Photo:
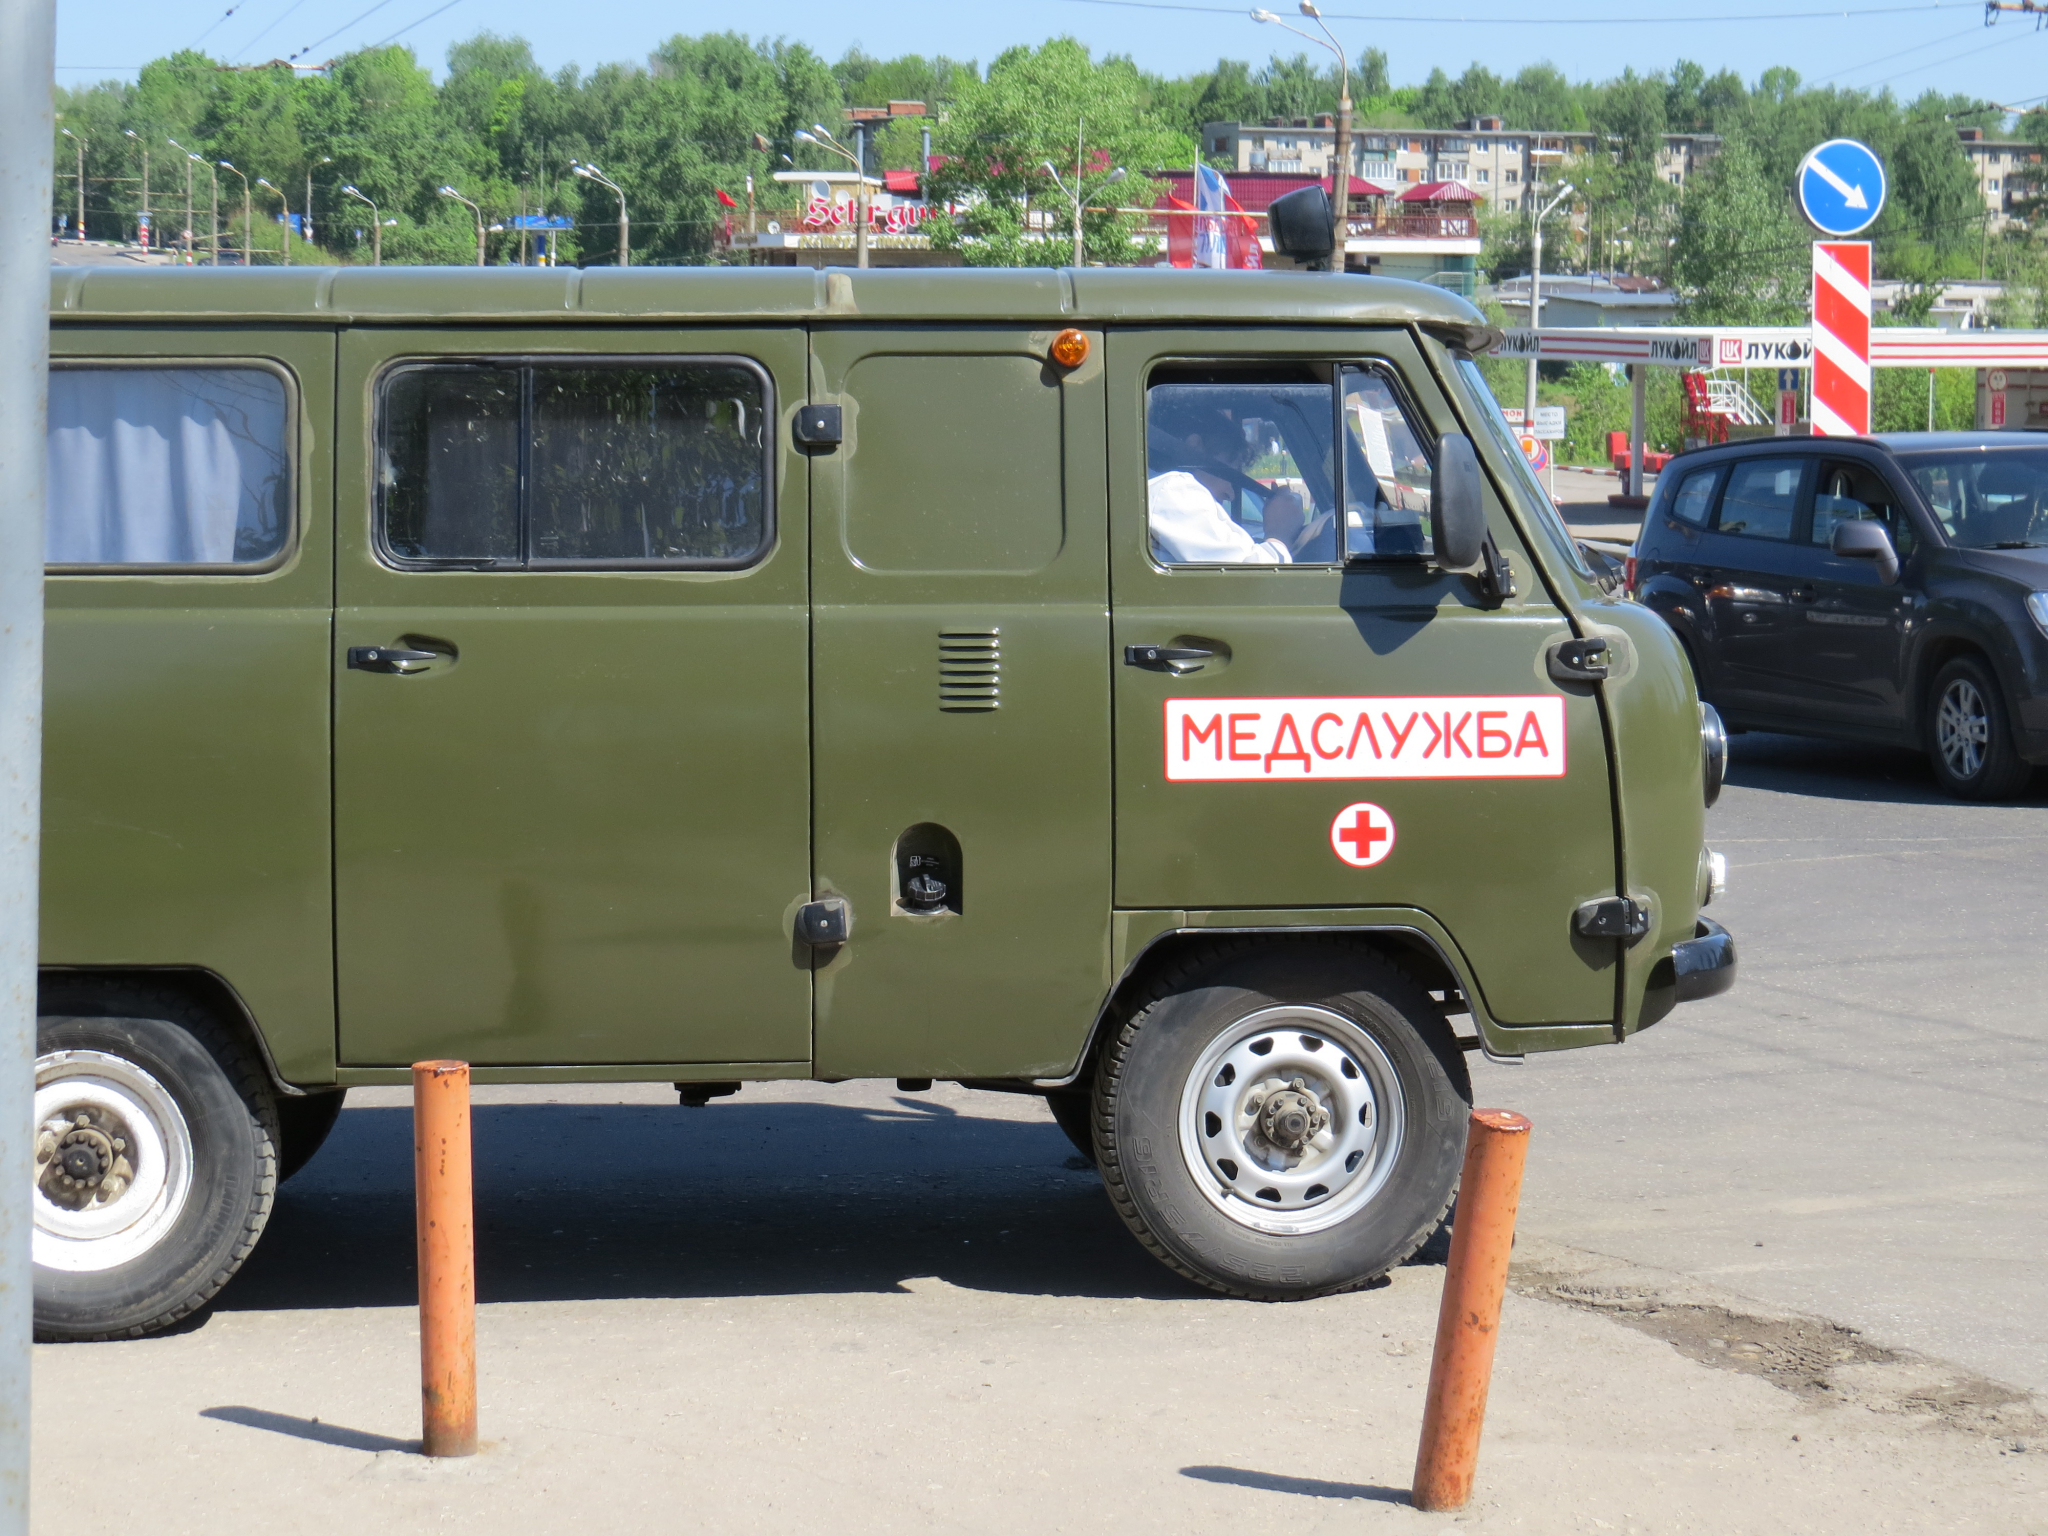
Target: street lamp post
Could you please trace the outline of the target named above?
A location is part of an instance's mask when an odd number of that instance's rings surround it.
[[[309,242],[313,240],[313,214],[312,210],[313,192],[313,176],[312,165],[328,165],[333,163],[331,156],[323,156],[308,166],[306,174],[306,198],[302,223],[302,235]]]
[[[1540,278],[1543,243],[1542,224],[1545,219],[1576,190],[1570,183],[1564,183],[1550,202],[1533,215],[1532,264],[1530,287],[1530,326],[1532,333],[1540,332]],[[1524,434],[1533,431],[1538,382],[1538,358],[1533,352],[1527,366],[1523,428]]]
[[[59,129],[62,135],[73,140],[76,153],[76,236],[82,244],[85,238],[85,193],[84,158],[87,142],[67,128]]]
[[[596,166],[572,160],[571,169],[574,174],[612,191],[618,199],[618,265],[623,268],[630,264],[628,215],[626,198],[622,188]]]
[[[192,166],[197,157],[184,150],[183,146],[167,136],[167,143],[185,155],[185,208],[183,228],[183,236],[188,266],[193,258],[194,187]]]
[[[153,242],[154,229],[150,215],[149,192],[149,153],[146,141],[132,129],[123,131],[127,137],[137,142],[141,157],[141,178],[140,225],[145,249],[149,249]]]
[[[1073,205],[1073,263],[1077,268],[1085,264],[1083,218],[1086,199],[1083,172],[1084,150],[1083,132],[1077,129],[1077,153],[1074,185],[1070,190],[1050,161],[1041,162],[1041,167]],[[1100,187],[1107,187],[1123,182],[1127,173],[1125,167],[1116,167],[1103,178]]]
[[[187,159],[188,196],[187,230],[192,222],[191,199],[191,164],[199,164],[208,169],[211,183],[210,241],[210,264],[218,266],[219,250],[218,182],[216,167],[190,151],[173,139],[166,140],[185,154]]]
[[[799,130],[792,135],[796,142],[814,144],[835,153],[852,164],[856,172],[856,267],[865,269],[870,265],[868,237],[869,218],[868,211],[867,178],[861,158],[838,141],[820,124],[814,124],[809,132]]]
[[[241,179],[244,187],[244,210],[243,265],[253,267],[253,219],[252,198],[248,178],[228,161],[221,160],[216,162],[219,167],[229,170]]]
[[[381,215],[377,205],[352,184],[347,184],[340,189],[343,194],[362,202],[371,207],[373,216],[372,228],[373,242],[373,266],[381,266]]]
[[[475,217],[477,241],[476,266],[481,267],[485,266],[486,255],[485,246],[486,236],[484,220],[480,208],[474,203],[464,197],[451,186],[444,185],[438,189],[440,195],[461,203],[470,209]]]
[[[289,241],[290,237],[289,210],[287,198],[280,189],[259,176],[255,184],[263,186],[279,198],[283,213],[282,230],[282,265],[289,266],[290,262]]]
[[[1300,14],[1314,21],[1324,36],[1320,37],[1289,24],[1270,11],[1260,9],[1250,12],[1255,23],[1272,24],[1332,51],[1339,60],[1340,95],[1333,147],[1332,191],[1339,228],[1340,250],[1344,225],[1349,209],[1350,150],[1353,103],[1349,87],[1348,58],[1341,44],[1324,22],[1313,0],[1299,0]]]

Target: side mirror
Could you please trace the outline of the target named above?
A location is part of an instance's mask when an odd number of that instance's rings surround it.
[[[1832,553],[1841,558],[1876,561],[1879,578],[1884,585],[1895,585],[1901,572],[1898,557],[1887,530],[1880,523],[1866,519],[1839,522],[1833,530],[1830,545]]]
[[[1483,497],[1483,476],[1473,444],[1466,435],[1452,433],[1441,437],[1432,496],[1432,510],[1435,552],[1438,563],[1449,569],[1467,569],[1479,562],[1488,532]]]
[[[1276,254],[1306,264],[1317,270],[1326,270],[1336,248],[1334,208],[1327,190],[1319,185],[1311,185],[1286,194],[1273,200],[1268,209],[1269,231]]]

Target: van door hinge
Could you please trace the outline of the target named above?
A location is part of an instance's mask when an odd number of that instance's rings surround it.
[[[1648,934],[1651,915],[1647,907],[1631,898],[1616,897],[1585,902],[1575,909],[1573,921],[1574,931],[1583,937],[1594,939],[1621,939],[1632,944]]]
[[[819,452],[834,448],[842,442],[842,408],[835,404],[814,404],[800,407],[796,413],[791,432],[797,444],[806,451]]]
[[[852,918],[850,905],[845,898],[834,896],[806,903],[797,912],[795,927],[797,937],[815,948],[830,948],[846,943],[850,937]]]
[[[1559,682],[1596,683],[1608,680],[1612,661],[1609,641],[1603,636],[1563,640],[1550,647],[1547,657],[1547,670],[1552,679]]]

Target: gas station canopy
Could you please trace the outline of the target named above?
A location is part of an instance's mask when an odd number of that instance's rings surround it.
[[[1814,348],[1809,327],[1698,328],[1661,326],[1510,329],[1494,355],[1505,358],[1654,365],[1685,369],[1810,367]],[[1937,328],[1873,327],[1870,332],[1871,367],[2048,368],[2048,330],[1952,330]]]

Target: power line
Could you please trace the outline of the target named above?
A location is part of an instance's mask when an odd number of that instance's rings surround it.
[[[1980,53],[2006,44],[2005,38],[1939,59],[1916,65],[1876,82],[1875,85],[1882,86],[1915,73]]]
[[[1478,16],[1454,15],[1376,15],[1323,11],[1323,20],[1352,20],[1364,22],[1440,26],[1449,24],[1554,26],[1559,25],[1617,26],[1698,25],[1705,19],[1717,23],[1887,17],[1944,10],[1954,12],[1962,6],[1934,3],[1866,8],[1731,14],[1704,18],[1698,15],[1676,16],[1564,17],[1545,15]],[[1108,7],[1245,17],[1247,13],[1240,7],[1173,3],[1168,0],[1057,0],[1061,3],[1087,4]]]
[[[244,44],[240,52],[244,57],[248,56],[262,39],[266,37],[301,7],[306,0],[292,0],[291,4],[270,23]]]
[[[433,11],[373,44],[369,47],[381,47],[459,4],[463,0],[447,0],[447,2]]]
[[[1938,39],[1921,41],[1909,47],[1841,69],[1830,75],[1816,79],[1812,84],[1816,86],[1826,84],[1875,65],[1887,62],[1906,55],[1923,51],[1927,47],[1941,45],[1961,37],[1978,35],[1982,30],[1981,26],[1974,24],[1962,31],[1950,34]]]
[[[352,28],[391,2],[391,0],[376,0],[371,6],[338,28],[295,53],[290,56],[293,60],[315,49]]]
[[[238,0],[235,4],[231,5],[191,43],[187,45],[187,51],[194,49],[224,23],[241,9],[246,0]]]

